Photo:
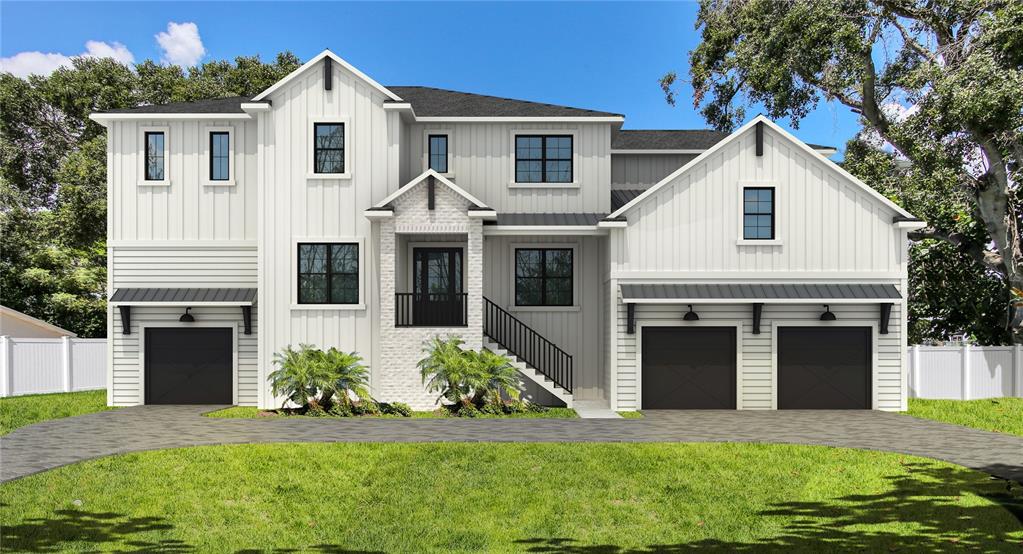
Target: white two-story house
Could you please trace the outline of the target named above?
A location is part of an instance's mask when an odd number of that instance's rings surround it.
[[[431,408],[437,398],[426,392],[416,366],[427,338],[460,335],[468,347],[508,352],[522,373],[525,393],[538,403],[602,405],[614,410],[715,408],[722,409],[848,408],[898,410],[906,408],[906,345],[907,235],[923,223],[828,160],[829,148],[805,144],[761,116],[729,135],[708,131],[625,131],[619,114],[422,87],[384,86],[327,50],[254,98],[232,98],[95,113],[108,132],[109,404],[207,403],[278,407],[267,380],[276,351],[303,343],[359,352],[371,369],[371,389],[377,399]]]

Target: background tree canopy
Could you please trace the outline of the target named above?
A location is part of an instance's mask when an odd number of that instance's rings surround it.
[[[1023,159],[1023,4],[1017,0],[702,0],[697,21],[702,41],[689,56],[694,105],[717,129],[730,130],[747,119],[746,108],[760,105],[770,118],[788,118],[794,127],[822,100],[838,102],[859,115],[864,129],[858,141],[849,144],[844,165],[854,174],[929,223],[927,228],[911,233],[910,342],[965,333],[984,343],[1023,342],[1019,326],[1007,326],[1009,309],[1023,297],[1023,257],[1020,179]],[[675,103],[677,74],[667,73],[661,83],[669,103]]]
[[[148,60],[130,68],[109,59],[75,58],[73,68],[61,68],[48,77],[33,76],[22,79],[0,72],[0,303],[88,337],[103,337],[106,330],[106,133],[87,116],[94,111],[232,96],[254,96],[301,65],[295,56],[287,51],[268,64],[255,57],[237,57],[234,62],[213,61],[185,71],[176,66],[163,66]]]

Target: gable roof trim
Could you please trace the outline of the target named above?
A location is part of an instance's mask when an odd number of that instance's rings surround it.
[[[401,98],[385,87],[371,78],[343,59],[326,48],[325,50],[274,84],[251,99],[251,102],[257,102],[262,100],[270,95],[322,60],[328,57],[387,97],[392,101],[401,102]]]
[[[461,196],[472,204],[467,211],[473,211],[483,214],[481,217],[489,215],[488,212],[494,211],[482,202],[443,176],[432,169],[426,169],[423,173],[388,196],[364,212],[368,217],[372,217],[368,212],[387,213],[393,213],[393,207],[389,207],[393,201],[407,193],[418,184],[422,182],[427,178],[432,176],[457,194]]]

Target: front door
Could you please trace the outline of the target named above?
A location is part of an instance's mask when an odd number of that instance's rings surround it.
[[[463,259],[462,248],[431,248],[413,248],[413,325],[432,326],[464,325],[464,304],[462,272],[463,268]]]

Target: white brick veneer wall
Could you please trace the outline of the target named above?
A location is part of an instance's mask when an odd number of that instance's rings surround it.
[[[429,210],[427,200],[428,186],[425,181],[393,201],[394,217],[380,221],[380,292],[381,296],[380,333],[380,357],[373,375],[374,396],[382,401],[404,401],[415,409],[429,409],[436,406],[436,394],[426,392],[416,363],[423,357],[423,344],[435,335],[444,337],[451,335],[460,336],[465,342],[465,348],[480,349],[482,345],[483,238],[482,231],[482,220],[468,217],[469,202],[437,180],[435,190],[435,210]],[[397,252],[397,234],[458,234],[466,237],[467,251],[464,255],[465,270],[463,278],[468,305],[468,327],[395,328],[395,292],[409,292],[395,290],[396,274],[396,255],[407,255]]]

